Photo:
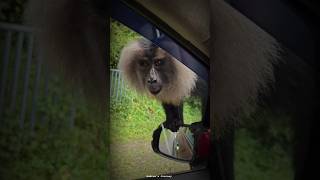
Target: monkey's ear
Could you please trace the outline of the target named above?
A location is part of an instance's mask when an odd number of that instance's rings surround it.
[[[83,88],[85,93],[95,101],[99,102],[103,99],[105,100],[108,89],[107,86],[107,59],[108,57],[106,53],[107,47],[108,18],[101,13],[96,7],[95,1],[86,1],[68,0],[69,1],[61,0],[54,1],[46,0],[30,0],[26,13],[26,23],[35,27],[36,48],[38,52],[42,57],[44,61],[48,66],[50,71],[61,73],[64,75],[66,84],[71,84],[77,88]]]
[[[118,65],[118,69],[123,72],[123,76],[127,83],[138,92],[140,93],[144,93],[145,89],[143,83],[142,85],[140,81],[136,72],[136,62],[140,59],[142,59],[144,55],[144,51],[143,44],[140,44],[147,41],[142,39],[140,39],[134,40],[128,43],[121,51]]]

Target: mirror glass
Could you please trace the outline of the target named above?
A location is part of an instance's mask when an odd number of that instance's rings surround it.
[[[180,127],[178,131],[176,132],[172,132],[171,130],[167,129],[162,125],[162,130],[160,135],[159,144],[159,148],[160,152],[175,159],[184,160],[188,161],[192,159],[193,155],[194,139],[193,133],[190,131],[189,127]]]

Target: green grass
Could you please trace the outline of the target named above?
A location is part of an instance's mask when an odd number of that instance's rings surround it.
[[[141,38],[141,36],[137,33],[133,31],[119,22],[112,19],[111,18],[110,29],[110,68],[117,68],[118,61],[120,56],[120,53],[123,47],[129,42],[136,39]]]
[[[149,97],[138,94],[136,92],[126,88],[125,96],[120,103],[111,98],[111,119],[111,139],[116,140],[124,141],[128,141],[132,139],[143,139],[145,140],[151,138],[153,132],[161,123],[165,121],[165,114],[160,102],[156,100]],[[189,123],[201,120],[201,113],[200,109],[196,107],[192,107],[190,104],[186,103],[184,106],[184,115],[185,123]]]

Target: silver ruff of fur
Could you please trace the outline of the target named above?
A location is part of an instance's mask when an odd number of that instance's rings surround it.
[[[248,115],[253,111],[258,100],[258,93],[267,93],[270,86],[274,81],[274,77],[273,66],[277,64],[280,50],[279,45],[276,40],[240,13],[221,0],[215,0],[211,2],[211,22],[210,26],[211,40],[210,57],[213,62],[210,68],[214,70],[210,74],[211,79],[213,96],[211,96],[213,104],[211,107],[211,112],[214,112],[215,122],[211,124],[218,127],[225,126],[228,121],[235,119],[239,112],[243,112]]]
[[[168,86],[164,85],[160,93],[155,96],[151,94],[140,78],[138,76],[138,72],[134,67],[135,61],[139,59],[138,57],[142,56],[144,49],[139,45],[138,41],[133,41],[123,48],[121,53],[119,62],[118,67],[122,72],[125,79],[128,84],[139,93],[144,94],[157,99],[162,102],[178,105],[182,102],[184,98],[189,96],[192,90],[194,89],[196,80],[197,80],[197,75],[192,71],[180,62],[172,57],[171,57],[176,70],[177,77],[172,77],[171,82]]]

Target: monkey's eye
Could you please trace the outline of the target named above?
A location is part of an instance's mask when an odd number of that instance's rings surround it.
[[[161,66],[163,64],[163,60],[156,60],[154,64],[156,66]]]
[[[138,63],[141,67],[145,67],[149,66],[149,63],[148,62],[144,60],[140,60]]]

